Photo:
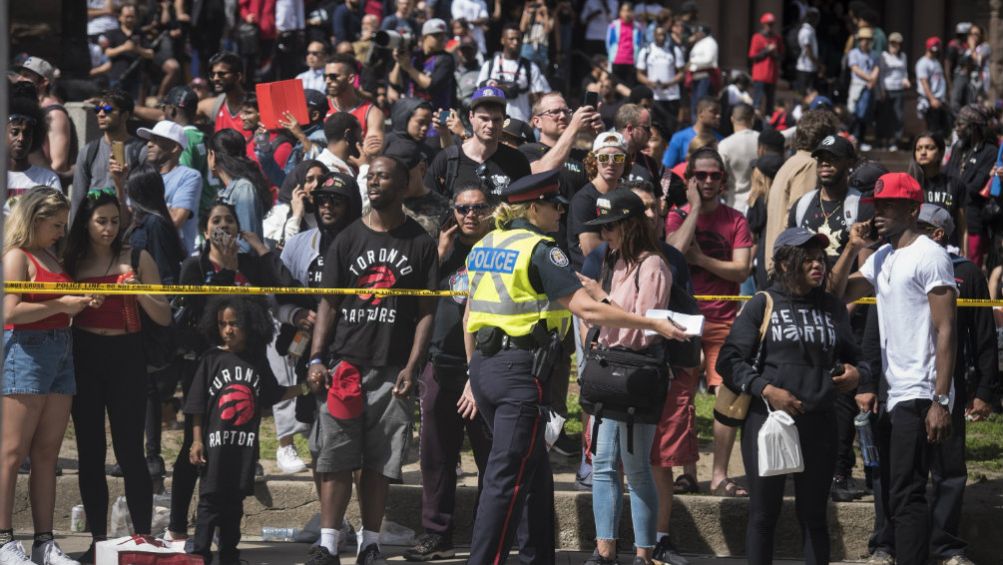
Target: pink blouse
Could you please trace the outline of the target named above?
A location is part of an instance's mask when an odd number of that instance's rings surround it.
[[[624,310],[642,316],[650,309],[667,307],[672,281],[672,274],[666,262],[660,255],[652,254],[644,258],[639,265],[635,265],[628,269],[627,264],[621,259],[617,260],[612,274],[610,298],[612,302]],[[658,336],[645,336],[643,330],[611,328],[603,327],[599,335],[599,344],[608,347],[619,347],[634,350],[641,350],[651,345]]]

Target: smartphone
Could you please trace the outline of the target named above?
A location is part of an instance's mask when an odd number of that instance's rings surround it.
[[[447,124],[447,120],[450,114],[450,110],[444,110],[439,113],[438,119],[438,123],[440,127],[444,128],[448,127]]]
[[[583,106],[590,106],[594,109],[598,109],[599,99],[599,94],[596,92],[586,92],[584,96],[583,102]]]
[[[211,235],[211,239],[217,246],[221,245],[225,237],[229,235],[225,229],[221,227],[217,227],[213,229]]]
[[[124,143],[120,141],[112,141],[111,146],[112,156],[115,160],[115,161],[121,165],[126,165]]]
[[[456,221],[455,214],[452,208],[450,208],[443,213],[440,218],[440,231],[445,231],[456,225]]]
[[[869,230],[867,235],[867,239],[871,241],[878,241],[880,238],[876,227],[873,218],[868,222],[869,226]]]

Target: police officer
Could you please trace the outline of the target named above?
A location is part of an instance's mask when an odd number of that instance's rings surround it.
[[[492,430],[494,439],[484,475],[473,534],[469,564],[478,565],[505,563],[517,528],[521,563],[554,564],[553,480],[544,442],[545,408],[550,402],[548,381],[559,357],[571,354],[560,345],[570,326],[572,313],[593,325],[652,330],[670,339],[686,339],[682,331],[666,319],[651,319],[629,313],[589,296],[570,267],[568,257],[547,234],[556,232],[567,201],[560,193],[557,170],[522,177],[504,189],[495,216],[496,228],[473,247],[467,260],[470,293],[466,316],[466,342],[470,373],[466,401],[474,401]]]

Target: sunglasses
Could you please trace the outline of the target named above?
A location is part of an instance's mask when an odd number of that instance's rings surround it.
[[[471,213],[479,216],[484,214],[491,207],[487,204],[476,204],[472,205],[454,205],[454,210],[462,216],[465,216]]]
[[[233,73],[233,71],[212,71],[208,73],[209,78],[224,77]]]
[[[108,187],[103,188],[99,188],[93,189],[87,192],[86,197],[92,200],[96,200],[104,196],[117,197],[117,194],[114,188]]]
[[[612,161],[612,163],[617,164],[621,164],[625,162],[626,156],[624,153],[617,153],[613,154],[600,154],[596,155],[596,159],[598,163],[602,164],[606,164]]]
[[[107,104],[95,106],[93,110],[95,114],[99,114],[102,112],[109,114],[115,111],[115,109],[112,105]]]
[[[702,171],[697,171],[692,173],[692,176],[701,182],[706,180],[717,181],[721,180],[723,177],[723,173],[719,171],[710,172]]]
[[[346,204],[346,201],[344,197],[328,194],[317,194],[314,198],[318,207],[327,205],[326,206],[338,207]]]

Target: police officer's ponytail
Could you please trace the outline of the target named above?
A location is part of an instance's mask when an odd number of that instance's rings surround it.
[[[512,221],[519,219],[523,219],[528,218],[529,204],[511,204],[503,202],[496,207],[493,215],[495,219],[497,229],[508,229]]]

